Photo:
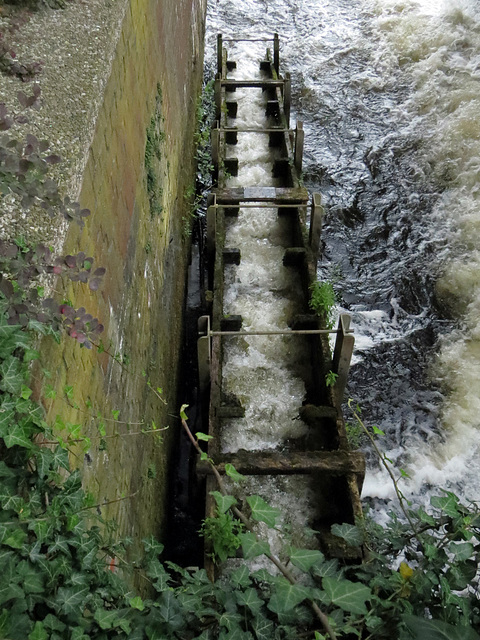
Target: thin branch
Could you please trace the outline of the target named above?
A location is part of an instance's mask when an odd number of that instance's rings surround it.
[[[106,501],[90,506],[86,506],[74,512],[73,511],[73,515],[80,513],[87,510],[97,508],[104,506],[133,498],[137,495],[138,491],[133,493],[116,499]],[[33,522],[42,522],[49,521],[53,519],[58,519],[54,515],[42,518],[34,518],[22,520],[1,522],[1,525],[12,525],[27,524]]]
[[[143,382],[145,382],[144,377],[134,372],[127,368],[118,358],[102,345],[96,343],[92,341],[92,345],[96,347],[99,353],[105,353],[122,368],[125,372],[133,377],[140,379]],[[147,386],[154,394],[165,406],[169,403],[163,398],[151,384],[149,380],[146,381]]]
[[[97,435],[89,437],[85,437],[76,439],[71,439],[67,438],[64,442],[67,444],[81,443],[86,441],[111,439],[112,438],[122,438],[128,436],[155,434],[164,431],[168,430],[169,427],[160,428],[126,433],[122,434],[118,433],[103,436]],[[43,444],[50,445],[58,445],[60,441],[52,440],[43,440],[38,444],[43,445]]]
[[[374,438],[367,428],[355,409],[352,409],[349,401],[349,405],[353,412],[354,417],[369,439],[377,454],[380,461],[389,475],[391,479],[402,511],[414,533],[415,537],[418,537],[418,533],[414,523],[409,515],[404,503],[405,498],[398,486],[397,482],[389,465],[388,465],[384,455],[378,447]]]

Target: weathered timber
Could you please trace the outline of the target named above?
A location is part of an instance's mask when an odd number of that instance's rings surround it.
[[[274,67],[277,74],[278,76],[279,72],[279,54],[280,48],[279,41],[279,37],[278,33],[274,33]]]
[[[238,314],[233,314],[222,318],[220,322],[221,332],[236,332],[240,331],[242,326],[243,320],[242,316]]]
[[[222,34],[217,34],[217,73],[222,73],[223,49],[223,39]]]
[[[306,259],[306,251],[304,247],[291,247],[286,249],[283,259],[283,266],[296,266],[303,265]]]
[[[354,337],[350,332],[351,317],[347,314],[342,314],[339,319],[337,337],[333,357],[332,370],[338,376],[334,387],[338,402],[341,403],[343,398],[347,382],[349,369],[354,347]]]
[[[269,451],[255,452],[242,450],[234,454],[223,454],[220,459],[215,459],[216,467],[220,473],[225,473],[225,464],[232,464],[238,472],[247,475],[274,475],[307,474],[315,473],[339,476],[350,473],[364,477],[365,471],[365,458],[361,452],[339,451],[310,451],[285,453],[276,451],[268,452]],[[197,462],[197,473],[205,475],[212,473],[209,463]]]
[[[292,188],[260,187],[234,187],[236,188],[215,189],[216,201],[219,205],[237,204],[243,202],[266,202],[271,201],[273,207],[276,204],[294,204],[305,205],[308,201],[308,193],[306,189],[302,187]]]
[[[221,405],[217,410],[217,417],[224,419],[241,418],[245,416],[245,411],[244,407],[240,406],[233,406]]]
[[[319,250],[321,233],[323,216],[323,208],[321,202],[321,195],[315,192],[313,195],[311,213],[309,236],[309,242],[314,258],[316,259]]]
[[[291,78],[290,73],[286,73],[284,81],[284,111],[286,122],[287,127],[289,127],[290,120],[291,100]]]
[[[223,248],[223,256],[224,264],[232,264],[239,265],[241,258],[241,251],[237,248]]]
[[[303,154],[304,140],[304,135],[303,124],[301,121],[297,121],[297,124],[295,132],[294,160],[295,167],[298,173],[301,173],[302,169]]]
[[[230,174],[232,176],[237,176],[238,174],[238,158],[234,157],[230,157],[232,158],[225,158],[224,161],[224,170]]]
[[[238,102],[236,101],[228,100],[225,102],[227,110],[227,114],[229,118],[235,118],[237,117],[238,107]]]
[[[284,83],[284,80],[275,80],[267,79],[263,80],[249,79],[240,80],[232,79],[221,79],[221,85],[228,91],[237,88],[256,88],[267,89],[279,87],[283,87]]]

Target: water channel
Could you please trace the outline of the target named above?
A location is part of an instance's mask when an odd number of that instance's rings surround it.
[[[218,0],[209,4],[206,48],[207,68],[214,68],[216,35],[280,35],[282,67],[293,75],[292,117],[305,122],[304,182],[310,192],[321,192],[326,208],[318,277],[333,280],[339,296],[339,309],[351,313],[356,334],[356,352],[347,394],[362,406],[365,419],[387,432],[382,444],[388,456],[411,474],[403,490],[426,497],[435,486],[449,487],[472,498],[479,496],[478,450],[480,439],[478,379],[480,371],[480,255],[477,248],[480,231],[479,189],[480,135],[479,105],[480,63],[480,21],[475,12],[476,2],[454,0],[450,2],[367,0],[311,2],[300,0],[242,0]],[[372,456],[363,495],[381,503],[393,497],[393,490]],[[252,137],[244,143],[252,174],[261,148]],[[237,44],[232,58],[258,60],[249,43]],[[260,267],[247,277],[262,277]],[[236,294],[231,293],[231,308],[234,313]]]

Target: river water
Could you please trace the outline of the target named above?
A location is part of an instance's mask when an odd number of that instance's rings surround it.
[[[305,122],[304,181],[310,192],[321,192],[326,208],[318,277],[333,280],[339,296],[339,309],[351,313],[356,337],[356,350],[347,394],[361,405],[366,423],[379,425],[386,433],[381,443],[387,455],[411,475],[402,488],[413,495],[427,496],[439,485],[475,499],[480,493],[478,450],[480,446],[480,233],[480,3],[470,0],[409,0],[209,0],[206,49],[207,67],[214,68],[216,33],[229,37],[270,37],[279,32],[281,71],[292,72],[292,118]],[[393,496],[393,489],[367,449],[369,468],[363,496],[387,500]],[[252,44],[239,43],[230,57],[238,60],[252,53]],[[252,143],[252,158],[258,152]]]

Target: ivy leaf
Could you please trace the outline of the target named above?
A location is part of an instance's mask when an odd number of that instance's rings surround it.
[[[28,636],[28,640],[48,640],[48,634],[44,627],[43,622],[37,621],[34,626],[33,630]]]
[[[432,496],[430,500],[431,505],[436,508],[440,509],[447,515],[453,518],[459,517],[458,504],[458,500],[456,496],[452,493],[448,492],[446,496]]]
[[[21,529],[15,529],[9,533],[1,543],[15,549],[21,549],[27,536],[27,533]]]
[[[49,614],[44,618],[43,623],[47,630],[63,632],[67,626],[55,616],[51,614]]]
[[[73,627],[71,630],[70,640],[91,640],[89,635],[86,635],[83,627],[77,626],[78,627]]]
[[[14,446],[19,446],[24,448],[31,449],[33,446],[32,442],[28,434],[26,433],[24,428],[18,423],[14,423],[11,427],[8,433],[3,436],[4,441],[7,448],[10,448]]]
[[[11,394],[16,394],[20,392],[25,377],[24,368],[18,358],[11,356],[3,361],[0,365],[0,376],[2,379],[0,383],[0,389]]]
[[[246,478],[245,477],[245,476],[240,473],[235,469],[234,465],[230,463],[226,463],[225,466],[225,473],[235,481],[240,481]]]
[[[171,627],[172,631],[175,631],[183,627],[185,619],[183,613],[181,614],[178,602],[176,600],[174,593],[171,591],[164,591],[161,595],[158,610],[164,621]]]
[[[214,498],[217,504],[217,508],[220,513],[226,513],[231,507],[237,503],[237,501],[234,497],[229,495],[225,496],[220,493],[221,492],[215,491],[211,491],[210,493]]]
[[[346,541],[348,545],[354,547],[359,546],[363,544],[364,540],[363,532],[356,526],[348,523],[344,523],[340,525],[335,523],[331,528],[331,531],[333,534],[342,538]]]
[[[145,609],[145,605],[141,597],[137,596],[131,599],[130,599],[129,603],[131,607],[140,611],[142,611]]]
[[[167,583],[170,577],[163,567],[163,565],[155,558],[148,562],[147,569],[147,576],[153,581],[166,578]]]
[[[450,568],[447,574],[451,583],[453,589],[463,590],[472,583],[477,571],[477,563],[474,561],[467,561],[460,564],[453,564]]]
[[[4,438],[8,431],[10,426],[14,420],[15,414],[14,410],[10,409],[6,409],[0,408],[0,437]]]
[[[0,586],[0,605],[13,599],[21,599],[24,597],[24,593],[22,589],[17,585],[12,583],[10,584],[6,584]]]
[[[67,615],[78,614],[89,593],[89,586],[78,586],[80,587],[66,588],[62,587],[58,589],[57,597],[55,603],[62,613]]]
[[[227,630],[221,629],[217,640],[251,640],[251,634],[242,630],[238,623],[240,622],[234,614],[223,615],[222,618],[227,618],[232,620],[230,627],[227,627]]]
[[[448,551],[454,555],[457,562],[462,562],[471,558],[474,552],[473,544],[467,542],[461,543],[455,543],[453,542],[448,545]]]
[[[294,547],[289,547],[288,553],[289,551],[290,560],[293,565],[306,572],[310,570],[313,565],[322,563],[324,560],[324,554],[318,550],[299,549]]]
[[[239,568],[232,572],[229,577],[229,581],[236,585],[240,587],[247,587],[250,583],[250,572],[248,567],[246,564],[242,564]]]
[[[314,566],[313,572],[316,576],[320,576],[322,579],[327,577],[332,578],[338,575],[338,561],[334,558],[329,559],[331,560],[327,560],[318,566]]]
[[[118,611],[115,609],[111,610],[107,610],[103,608],[98,608],[94,614],[94,618],[102,630],[105,630],[113,628],[114,624],[118,617]]]
[[[272,507],[267,503],[258,495],[255,495],[247,497],[247,501],[251,509],[252,513],[251,515],[254,520],[264,522],[270,527],[275,527],[276,521],[280,514],[280,510]]]
[[[368,587],[360,583],[355,583],[345,579],[340,579],[325,577],[323,580],[323,589],[332,602],[344,610],[351,613],[364,614],[368,613],[364,602],[370,600],[372,594]]]
[[[414,640],[480,640],[480,636],[469,626],[454,626],[438,620],[429,620],[416,616],[406,615],[402,617]]]
[[[259,598],[258,594],[256,589],[252,588],[248,588],[243,592],[236,592],[236,599],[238,604],[242,606],[248,607],[254,615],[258,614],[263,604],[263,600]]]
[[[25,593],[42,593],[44,590],[44,584],[42,574],[35,570],[28,561],[21,561],[17,567],[17,574],[20,579],[19,581],[24,589]]]
[[[197,440],[206,441],[208,441],[212,439],[214,437],[201,432],[196,432],[195,437],[196,435]]]
[[[23,499],[19,496],[14,493],[12,488],[8,489],[6,485],[2,485],[4,486],[0,486],[0,504],[4,510],[12,510],[18,513],[19,510],[23,504]]]
[[[256,635],[257,640],[271,640],[274,636],[274,623],[266,618],[263,617],[259,618],[257,617],[252,624],[254,630]]]
[[[297,584],[291,584],[283,579],[277,583],[275,591],[268,605],[268,609],[278,614],[282,614],[290,611],[304,600],[310,596],[310,591],[307,587]]]
[[[148,555],[152,554],[152,556],[156,556],[160,555],[163,551],[164,545],[156,540],[153,535],[148,537],[142,540],[144,546],[145,552]]]
[[[242,533],[238,536],[241,542],[243,554],[245,559],[253,558],[263,554],[270,555],[270,548],[268,542],[264,541],[257,540],[255,534],[251,532],[245,532],[247,533]]]

